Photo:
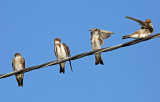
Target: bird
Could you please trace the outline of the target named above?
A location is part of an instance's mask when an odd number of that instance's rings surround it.
[[[57,58],[57,60],[62,60],[67,58],[68,57],[66,56],[71,57],[69,48],[65,43],[61,43],[61,39],[59,38],[55,38],[54,41],[54,51]],[[63,62],[59,64],[60,66],[60,73],[63,73],[64,75],[65,71],[65,62]],[[72,73],[73,72],[72,67],[70,59],[69,61],[71,69]]]
[[[12,61],[12,65],[13,71],[17,71],[25,69],[25,60],[21,55],[20,53],[15,53],[14,56],[15,56]],[[24,73],[20,73],[22,74],[16,74],[15,76],[18,83],[19,88],[20,86],[23,87],[23,83]]]
[[[95,28],[96,29],[92,29],[88,30],[91,32],[91,39],[92,51],[99,49],[101,49],[101,44],[104,45],[104,39],[106,39],[110,37],[112,33],[113,35],[114,33],[115,32],[105,31],[107,30],[102,30]],[[95,53],[95,65],[99,64],[104,65],[103,61],[101,57],[101,53],[99,52],[97,53]]]
[[[150,19],[146,19],[144,23],[143,21],[130,17],[126,16],[126,18],[133,20],[139,23],[142,27],[138,30],[132,34],[130,35],[126,35],[121,38],[123,39],[132,38],[136,39],[145,38],[151,35],[154,31],[152,24],[152,21]]]

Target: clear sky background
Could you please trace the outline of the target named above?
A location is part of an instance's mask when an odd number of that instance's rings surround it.
[[[0,74],[11,72],[13,71],[11,62],[15,52],[19,52],[25,59],[27,67],[38,65],[47,62],[56,60],[54,52],[54,38],[58,37],[69,46],[72,56],[84,52],[91,51],[90,33],[88,30],[93,28],[97,28],[115,32],[109,39],[105,39],[105,45],[102,47],[108,47],[127,42],[133,39],[127,39],[123,40],[120,38],[124,35],[130,34],[139,29],[141,27],[137,23],[124,17],[129,16],[134,17],[143,21],[148,18],[152,20],[154,28],[154,34],[160,33],[160,0],[90,0],[16,0],[0,0],[0,59]],[[102,58],[105,66],[99,65],[95,66],[95,59],[94,55],[85,57],[77,60],[72,61],[73,72],[71,72],[68,61],[66,64],[66,74],[59,74],[59,65],[52,66],[25,73],[24,80],[24,88],[19,88],[14,75],[4,79],[0,79],[0,101],[3,102],[49,102],[121,102],[160,102],[160,45],[160,37],[149,41],[116,50],[110,52],[102,53]]]

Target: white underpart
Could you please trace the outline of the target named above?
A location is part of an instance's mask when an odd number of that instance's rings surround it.
[[[96,34],[92,36],[91,45],[92,43],[92,50],[95,51],[93,50],[101,49],[101,44],[99,39],[99,35],[97,34]],[[100,55],[100,53],[96,53],[95,56],[98,61],[99,61]]]
[[[15,71],[18,71],[23,69],[21,61],[21,56],[17,56],[16,58],[15,56]],[[20,81],[21,79],[21,77],[22,79],[24,74],[22,73],[23,74],[18,74],[17,77]]]
[[[17,56],[16,58],[15,56],[15,70],[18,71],[22,69],[23,69],[22,64],[20,61],[21,61],[21,56]]]
[[[141,31],[140,29],[141,33],[139,37],[140,38],[144,38],[150,35],[151,35],[151,33],[145,33],[147,30],[149,32],[149,29],[145,30],[147,29],[141,29]]]
[[[61,43],[59,41],[55,41],[55,44]]]
[[[153,28],[153,27],[152,23],[148,24]]]
[[[139,38],[139,35],[137,34],[135,34],[130,37],[137,39],[135,38]]]
[[[146,34],[141,34],[139,38],[144,38],[152,34],[150,33],[144,33]]]
[[[140,35],[136,34],[132,35],[131,37],[136,39],[140,38],[144,38],[152,34],[150,33],[143,33],[146,32],[146,29],[140,29]]]
[[[57,48],[58,60],[62,60],[66,58],[67,58],[67,56],[64,48],[61,42],[60,45],[61,46],[56,46]],[[65,62],[61,63],[62,68],[64,68],[65,64]]]
[[[99,39],[99,35],[93,35],[92,38],[91,42],[92,46],[92,50],[95,51],[93,50],[101,49],[101,44]]]
[[[62,44],[59,45],[61,46],[57,46],[57,47],[58,60],[61,60],[67,58],[67,56],[64,48]]]

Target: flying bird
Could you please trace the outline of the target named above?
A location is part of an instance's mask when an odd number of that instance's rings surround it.
[[[57,58],[57,60],[62,60],[67,58],[68,57],[66,56],[71,57],[69,48],[68,47],[65,43],[61,43],[61,39],[59,38],[55,38],[54,41],[54,46],[55,44],[54,51]],[[63,73],[64,75],[65,71],[65,62],[59,64],[60,66],[60,73]],[[72,68],[71,62],[69,59],[70,67],[71,67],[71,71],[73,71]]]
[[[102,30],[95,28],[97,29],[92,29],[88,30],[91,31],[91,39],[92,51],[99,49],[101,49],[101,44],[104,45],[104,39],[106,39],[110,37],[112,33],[113,35],[114,33],[115,32],[105,31],[107,30]],[[95,65],[100,64],[104,65],[103,61],[101,57],[101,53],[99,52],[97,53],[95,53]]]
[[[20,53],[15,53],[15,57],[13,58],[12,63],[13,71],[18,71],[24,69],[25,69],[25,60],[21,55]],[[18,83],[19,88],[21,85],[23,88],[23,81],[24,73],[20,73],[22,74],[16,74],[15,76]]]
[[[146,19],[144,23],[143,21],[130,17],[126,16],[126,18],[133,20],[139,23],[142,27],[138,30],[132,34],[130,35],[126,35],[122,37],[122,39],[131,38],[137,39],[141,38],[145,38],[149,36],[153,33],[154,30],[152,25],[152,21],[150,19]]]

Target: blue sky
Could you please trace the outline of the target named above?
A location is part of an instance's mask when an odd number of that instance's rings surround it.
[[[132,1],[124,0],[60,0],[0,0],[0,45],[1,49],[0,51],[1,65],[0,72],[1,74],[13,71],[11,64],[15,52],[20,52],[26,61],[26,67],[37,65],[57,59],[54,54],[54,38],[58,37],[69,46],[72,56],[84,52],[91,51],[91,46],[89,29],[96,28],[108,30],[116,33],[109,38],[105,40],[105,45],[102,47],[107,47],[131,41],[132,39],[123,40],[120,38],[124,35],[130,34],[139,29],[141,27],[135,22],[124,17],[129,16],[144,20],[148,18],[152,20],[154,28],[154,34],[159,33],[160,21],[159,7],[160,1],[158,0],[134,0]],[[42,102],[46,101],[49,102],[90,102],[137,102],[160,102],[160,80],[159,82],[160,74],[159,62],[160,60],[159,54],[160,50],[159,44],[160,42],[160,38],[159,38],[128,47],[101,54],[105,66],[100,65],[94,66],[94,55],[72,61],[73,72],[71,72],[68,61],[66,64],[66,74],[59,74],[59,65],[52,66],[25,73],[24,80],[24,88],[19,88],[15,78],[15,76],[13,76],[0,80],[0,98],[1,102],[21,101],[26,102],[34,101],[35,102]]]

